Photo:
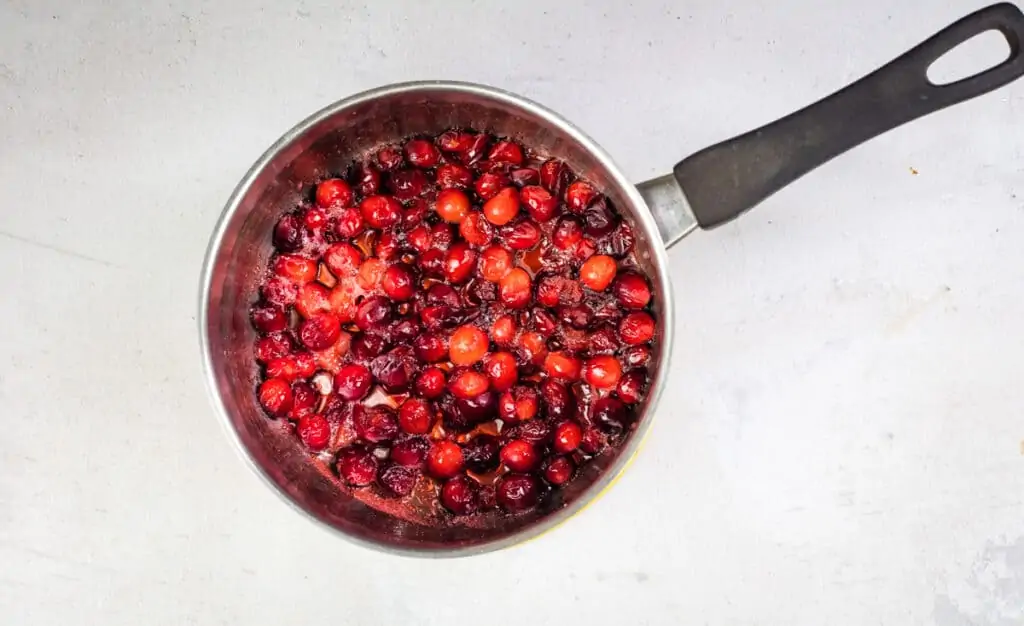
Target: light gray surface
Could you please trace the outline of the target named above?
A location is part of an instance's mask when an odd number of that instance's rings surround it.
[[[637,181],[664,172],[683,155],[803,105],[872,69],[981,3],[967,1],[670,3],[520,2],[505,9],[386,3],[280,3],[260,9],[247,3],[67,3],[8,0],[0,5],[0,289],[6,314],[0,339],[0,624],[273,624],[323,621],[339,624],[611,623],[1016,625],[1024,622],[1024,396],[1019,373],[1024,367],[1024,83],[915,123],[832,163],[729,227],[693,235],[672,251],[680,338],[673,385],[641,456],[610,493],[564,527],[519,549],[467,560],[434,562],[383,556],[337,541],[281,504],[236,458],[212,416],[202,384],[194,321],[197,274],[210,229],[233,185],[258,154],[295,121],[335,98],[385,82],[432,77],[474,80],[518,91],[563,113],[601,142]]]

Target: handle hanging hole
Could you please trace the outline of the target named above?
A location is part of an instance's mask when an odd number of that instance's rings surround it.
[[[1011,54],[1011,49],[1006,37],[999,30],[992,29],[979,34],[962,43],[937,59],[929,66],[926,72],[927,78],[932,85],[941,86],[951,84],[975,76],[1008,60]]]

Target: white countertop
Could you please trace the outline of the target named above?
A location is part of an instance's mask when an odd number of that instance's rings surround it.
[[[232,187],[262,150],[300,118],[340,97],[384,83],[417,78],[471,79],[517,91],[559,110],[595,137],[637,181],[665,172],[684,155],[801,107],[873,69],[983,3],[969,0],[711,2],[519,2],[505,9],[406,2],[161,3],[10,0],[0,4],[0,287],[5,318],[0,339],[0,624],[235,624],[543,624],[1018,625],[1024,622],[1024,167],[1024,82],[914,123],[829,164],[730,226],[692,236],[670,251],[680,330],[670,386],[644,451],[611,492],[568,524],[530,544],[487,556],[443,562],[386,556],[345,543],[294,513],[247,470],[224,437],[204,390],[195,323],[199,268],[210,231]]]

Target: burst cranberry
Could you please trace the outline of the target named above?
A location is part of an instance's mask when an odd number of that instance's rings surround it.
[[[312,350],[323,350],[331,346],[339,339],[341,332],[340,323],[336,315],[325,313],[321,313],[310,317],[303,322],[299,330],[299,337],[302,343]]]
[[[403,161],[401,150],[393,146],[386,146],[377,152],[377,160],[378,164],[382,170],[389,171],[400,167]]]
[[[543,308],[537,307],[530,312],[530,324],[533,329],[546,336],[551,336],[557,328],[557,323],[554,317]]]
[[[549,193],[546,189],[533,185],[523,187],[520,193],[520,199],[529,214],[535,221],[543,223],[553,218],[557,209],[557,199]]]
[[[293,401],[293,396],[291,388],[286,380],[279,378],[269,378],[260,385],[258,393],[260,404],[271,414],[275,416],[283,416],[291,409]]]
[[[274,262],[274,272],[278,275],[300,284],[307,283],[315,279],[317,272],[317,264],[313,260],[296,255],[288,254],[277,256]]]
[[[487,221],[498,226],[502,226],[512,221],[518,213],[519,209],[519,191],[513,187],[506,187],[485,202],[483,209],[483,214]]]
[[[597,198],[598,194],[596,190],[588,182],[581,180],[577,180],[568,186],[565,193],[567,206],[570,211],[577,214],[581,214]]]
[[[440,250],[446,251],[450,246],[454,240],[454,235],[449,224],[443,222],[431,226],[431,236],[433,248]]]
[[[256,305],[251,310],[251,319],[254,326],[257,330],[264,333],[268,333],[281,331],[287,328],[288,322],[287,318],[282,309],[273,306],[261,305]]]
[[[505,439],[506,442],[518,438],[528,442],[532,444],[536,447],[542,447],[547,446],[551,437],[551,428],[545,421],[539,420],[529,420],[512,428]]]
[[[288,381],[293,381],[310,377],[316,372],[316,363],[313,355],[307,352],[301,352],[296,354],[275,359],[267,363],[266,370],[269,378],[281,378]]]
[[[435,210],[441,218],[447,222],[454,223],[458,223],[462,221],[470,211],[470,202],[465,193],[458,189],[449,188],[441,191],[438,195],[435,204]]]
[[[336,466],[340,477],[348,484],[352,486],[366,486],[373,482],[377,474],[379,462],[370,451],[357,447],[351,447],[343,450],[339,453]]]
[[[544,371],[551,377],[555,379],[568,382],[572,382],[579,379],[581,371],[582,365],[580,361],[561,352],[552,352],[547,355],[544,362]]]
[[[530,387],[518,386],[501,394],[498,400],[498,413],[502,420],[509,423],[517,423],[533,419],[537,415],[538,399],[536,391]]]
[[[513,170],[509,174],[510,180],[518,187],[523,188],[527,186],[538,185],[540,180],[539,171],[534,168],[521,168]]]
[[[417,167],[425,169],[432,168],[438,164],[440,157],[440,153],[433,143],[425,139],[414,139],[407,142],[404,147],[404,154],[409,163]]]
[[[364,228],[364,223],[361,212],[358,208],[347,208],[342,211],[337,218],[335,226],[335,231],[337,235],[343,238],[353,238],[363,232]]]
[[[550,275],[545,275],[540,278],[538,282],[536,298],[539,303],[545,306],[554,307],[558,305],[560,300],[560,295],[566,280],[562,277]]]
[[[580,270],[580,281],[587,287],[595,291],[605,291],[614,279],[617,269],[616,261],[612,257],[601,255],[597,255],[589,258],[584,262]]]
[[[412,268],[402,262],[389,267],[385,272],[381,283],[381,287],[386,295],[394,301],[402,301],[409,300],[414,295],[414,278]]]
[[[357,278],[358,284],[365,290],[372,290],[379,286],[386,268],[386,264],[378,259],[370,258],[363,262],[359,267]]]
[[[276,248],[282,252],[293,252],[298,250],[302,246],[305,235],[304,223],[295,215],[289,214],[282,217],[278,222],[275,227],[273,235],[273,242]]]
[[[567,216],[559,219],[551,236],[552,244],[557,248],[565,251],[574,249],[583,239],[583,235],[582,228],[579,221],[575,218]]]
[[[583,432],[581,428],[578,424],[571,422],[563,422],[556,427],[554,431],[554,437],[552,446],[555,451],[564,454],[572,452],[579,446],[582,439]]]
[[[441,502],[448,510],[457,515],[469,515],[476,512],[479,507],[479,486],[466,476],[456,476],[445,483],[441,491]]]
[[[607,201],[602,197],[589,206],[583,213],[584,231],[587,236],[597,239],[603,238],[611,233],[616,226],[617,220]]]
[[[286,307],[292,304],[297,296],[298,288],[296,284],[291,281],[278,276],[273,276],[264,283],[261,288],[261,293],[263,297],[267,302],[280,308]]]
[[[399,243],[397,236],[392,232],[384,232],[380,234],[374,247],[374,253],[377,258],[386,261],[392,258],[398,253]]]
[[[513,513],[525,511],[535,506],[539,500],[540,492],[536,479],[527,475],[509,474],[502,478],[497,487],[496,495],[498,504],[507,511]]]
[[[511,253],[507,250],[499,245],[492,245],[482,251],[480,257],[480,273],[483,278],[490,282],[498,282],[511,271],[514,261]]]
[[[360,362],[366,362],[371,360],[382,353],[388,346],[387,340],[383,335],[374,333],[360,333],[353,342],[351,347],[351,351],[353,359]]]
[[[574,262],[581,263],[587,260],[596,253],[596,246],[595,242],[587,238],[583,238],[578,243],[572,253]]]
[[[550,418],[557,420],[566,420],[572,417],[575,411],[576,405],[574,398],[570,391],[562,384],[553,380],[549,379],[541,383],[540,390],[541,397],[544,401],[547,413]]]
[[[408,398],[401,406],[399,412],[399,423],[403,431],[410,434],[426,434],[430,430],[433,420],[433,414],[427,402],[418,398]]]
[[[511,308],[524,308],[529,302],[531,294],[531,280],[529,274],[524,270],[520,268],[514,268],[499,282],[499,297],[502,303]]]
[[[474,165],[482,158],[486,151],[490,141],[490,137],[485,133],[479,133],[472,138],[470,144],[462,154],[462,162],[467,165]]]
[[[600,452],[607,444],[606,437],[601,431],[596,428],[589,428],[584,433],[579,449],[583,452],[589,455],[594,455]]]
[[[342,278],[356,273],[362,261],[362,255],[358,249],[347,243],[338,243],[330,246],[325,252],[323,258],[325,264],[330,272],[337,278]]]
[[[355,315],[354,321],[360,330],[365,331],[370,331],[382,328],[392,319],[392,309],[386,298],[382,296],[373,296],[363,301],[359,306]]]
[[[388,228],[399,222],[402,216],[400,204],[394,197],[381,195],[375,195],[365,198],[360,204],[360,210],[363,220],[372,227],[378,229]]]
[[[354,186],[359,193],[364,196],[371,196],[379,191],[381,178],[380,173],[377,169],[368,163],[363,163],[356,166],[353,175]]]
[[[507,346],[511,345],[514,339],[516,331],[515,321],[511,315],[504,315],[497,318],[492,324],[490,331],[490,335],[495,344],[502,346]]]
[[[417,378],[415,382],[415,388],[418,394],[426,398],[431,399],[439,397],[443,393],[446,383],[445,374],[440,368],[434,367],[430,367],[423,370]]]
[[[392,342],[401,345],[406,345],[413,341],[421,335],[422,331],[422,325],[414,318],[408,317],[398,320],[392,324],[387,331]]]
[[[635,272],[625,272],[618,277],[613,287],[613,292],[619,304],[626,309],[643,309],[648,305],[651,299],[651,292],[645,277]]]
[[[561,197],[573,179],[573,175],[569,168],[562,162],[556,159],[550,159],[542,164],[540,171],[540,184],[556,197]]]
[[[459,445],[451,441],[439,441],[434,444],[427,456],[426,465],[429,472],[437,478],[449,478],[454,476],[462,470],[464,460],[462,450]]]
[[[405,467],[396,464],[392,464],[384,468],[379,475],[379,481],[385,488],[393,494],[400,497],[410,494],[414,489],[417,479],[417,474]]]
[[[279,332],[261,338],[256,342],[255,351],[255,356],[256,360],[262,363],[268,363],[273,360],[287,356],[292,351],[292,345],[287,336]]]
[[[445,254],[442,250],[436,249],[431,249],[421,255],[419,264],[425,275],[439,278],[444,276],[444,270]]]
[[[329,442],[331,433],[329,422],[321,415],[313,414],[301,417],[297,425],[297,433],[304,444],[313,451],[319,451],[325,448]]]
[[[574,469],[572,461],[565,457],[553,457],[547,464],[544,470],[544,477],[552,485],[559,486],[568,482],[572,477]]]
[[[399,423],[394,410],[383,404],[370,407],[357,406],[355,411],[354,424],[357,436],[370,443],[378,443],[390,441],[399,433]]]
[[[622,431],[630,424],[630,412],[624,404],[620,400],[610,397],[599,398],[593,405],[592,410],[592,419],[603,431],[614,434]]]
[[[488,160],[519,165],[523,163],[523,153],[521,147],[517,144],[511,141],[503,140],[495,144],[488,155]]]
[[[477,180],[475,184],[475,189],[479,197],[483,200],[487,201],[495,197],[504,188],[509,184],[509,180],[503,175],[499,173],[483,173]]]
[[[590,311],[586,306],[578,305],[573,306],[569,305],[558,306],[556,312],[560,321],[564,324],[573,328],[581,330],[586,329],[590,324]]]
[[[359,364],[348,364],[341,367],[335,376],[333,383],[334,392],[343,399],[349,401],[357,401],[366,396],[372,384],[372,376],[368,368]]]
[[[472,471],[479,473],[489,472],[497,468],[499,461],[499,445],[497,439],[489,435],[481,434],[476,436],[463,446],[463,454],[466,467]]]
[[[591,355],[611,354],[617,351],[619,347],[619,343],[617,334],[614,328],[608,325],[604,325],[588,335],[588,342],[587,353]]]
[[[424,172],[417,170],[402,169],[391,173],[388,179],[388,188],[396,199],[406,202],[424,195],[431,186],[431,181]]]
[[[318,206],[325,208],[337,208],[350,206],[353,200],[353,193],[351,187],[344,181],[338,178],[334,178],[323,181],[317,186],[316,193],[316,202]]]
[[[444,164],[438,168],[436,176],[437,183],[442,189],[451,188],[465,189],[472,184],[473,178],[472,174],[468,168],[457,164]]]
[[[470,212],[462,221],[459,225],[459,232],[463,239],[471,245],[482,246],[490,242],[494,236],[494,227],[484,217],[482,213],[478,212]]]
[[[450,360],[457,366],[470,366],[481,360],[487,352],[488,346],[488,339],[486,333],[480,329],[473,326],[462,326],[452,334],[449,344],[449,350]]]
[[[542,234],[538,226],[531,221],[522,221],[506,226],[501,232],[501,239],[503,243],[513,250],[529,250],[535,247],[541,240]]]
[[[319,313],[331,312],[332,308],[330,300],[330,291],[325,287],[318,283],[310,283],[301,287],[295,302],[295,308],[305,319]]]
[[[437,145],[444,151],[457,153],[464,152],[470,148],[474,142],[475,136],[470,133],[452,130],[448,130],[441,134],[436,141]]]
[[[388,392],[393,394],[405,392],[412,383],[416,373],[417,367],[416,361],[411,348],[407,346],[399,346],[373,359],[369,366],[373,376],[384,388]]]
[[[421,466],[425,459],[430,445],[425,439],[418,437],[413,437],[395,443],[390,452],[390,460],[396,464],[408,467],[417,467]]]
[[[513,440],[501,448],[500,457],[502,463],[511,470],[517,472],[528,472],[536,467],[540,459],[533,445],[523,440]]]
[[[627,349],[623,353],[623,362],[630,367],[644,367],[649,363],[651,355],[650,350],[645,346],[635,346]]]
[[[617,396],[624,402],[628,404],[636,404],[641,400],[644,388],[648,379],[645,371],[639,369],[635,369],[623,375],[618,384],[616,391]]]
[[[406,238],[410,246],[418,252],[423,253],[430,249],[432,244],[432,237],[430,228],[422,224],[415,227],[407,233]]]
[[[485,360],[483,368],[484,373],[489,377],[493,388],[498,391],[505,391],[509,389],[517,382],[518,374],[516,362],[514,356],[507,352],[498,352],[488,356]]]
[[[413,346],[417,357],[422,361],[426,363],[435,363],[443,360],[447,357],[449,348],[448,343],[442,336],[435,334],[422,334],[414,340]]]
[[[469,370],[459,372],[454,375],[449,383],[449,388],[452,394],[457,398],[466,399],[473,398],[487,391],[489,385],[489,381],[487,377],[481,373]]]
[[[627,315],[622,319],[619,325],[619,335],[623,342],[629,345],[638,345],[646,343],[653,338],[655,331],[655,323],[652,317],[648,314],[644,312],[635,312]]]
[[[540,365],[547,353],[547,342],[545,336],[538,332],[525,332],[519,338],[518,345],[521,355],[525,361]]]
[[[619,383],[622,373],[621,366],[615,356],[597,356],[592,358],[586,362],[583,372],[584,378],[588,384],[598,389],[614,389]]]

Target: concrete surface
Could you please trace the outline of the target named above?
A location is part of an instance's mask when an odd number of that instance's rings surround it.
[[[588,130],[637,181],[661,173],[689,152],[796,109],[881,64],[982,3],[970,0],[671,2],[388,3],[4,1],[0,3],[0,374],[0,624],[229,624],[704,624],[1009,626],[1024,624],[1024,332],[1024,82],[900,129],[828,165],[734,224],[689,238],[671,252],[681,335],[670,389],[644,452],[613,491],[571,523],[527,546],[478,558],[441,562],[384,557],[337,540],[284,507],[237,459],[213,417],[202,382],[195,326],[196,283],[208,235],[233,185],[260,152],[299,118],[337,98],[387,82],[431,76],[479,81],[518,91],[553,107]],[[992,52],[976,45],[958,59],[968,69]]]

